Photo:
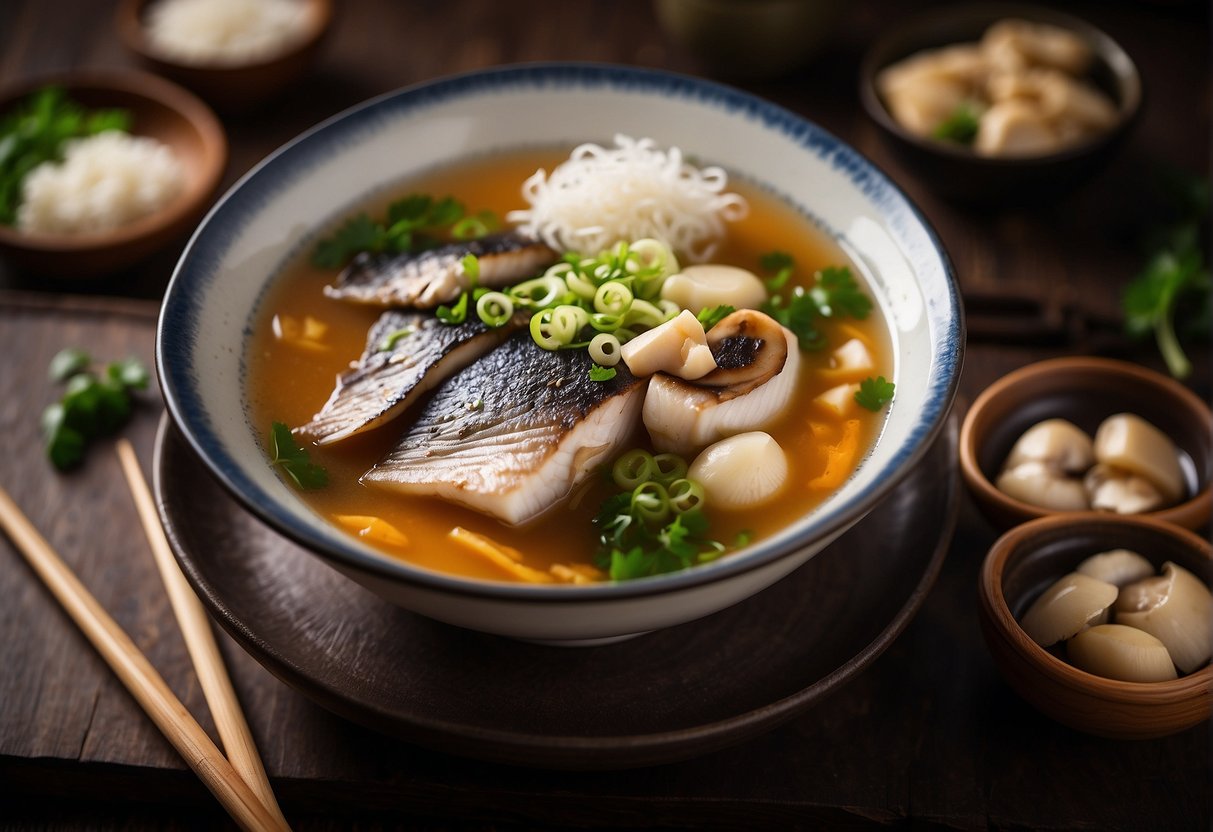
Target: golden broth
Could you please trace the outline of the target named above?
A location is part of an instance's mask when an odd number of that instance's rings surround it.
[[[512,580],[503,569],[447,538],[451,529],[458,525],[520,551],[527,565],[546,571],[552,564],[593,563],[597,537],[590,521],[615,488],[593,475],[571,499],[524,528],[512,528],[488,516],[438,499],[403,495],[363,485],[358,481],[394,444],[409,415],[396,422],[332,446],[309,448],[313,461],[328,469],[329,486],[299,494],[321,516],[353,515],[381,517],[408,537],[407,546],[372,544],[411,563],[439,571],[492,580]],[[335,380],[364,350],[367,332],[382,310],[326,299],[321,288],[335,278],[335,271],[315,269],[303,258],[280,279],[260,308],[248,356],[251,415],[267,436],[273,420],[296,426],[306,423],[328,398]],[[755,541],[787,525],[822,501],[852,472],[873,441],[885,414],[856,409],[849,426],[811,401],[817,395],[841,382],[829,373],[830,351],[853,336],[866,342],[876,359],[879,374],[892,378],[888,331],[877,307],[866,320],[822,321],[830,347],[820,352],[802,352],[800,387],[788,412],[768,431],[788,453],[790,484],[775,500],[754,510],[735,512],[706,508],[711,521],[710,536],[729,545],[744,531]],[[731,183],[731,189],[747,197],[751,211],[746,219],[729,225],[728,236],[713,260],[759,271],[759,256],[776,249],[794,256],[797,270],[785,293],[798,281],[810,281],[818,268],[851,263],[840,248],[790,207],[745,183]],[[429,174],[368,205],[371,216],[380,216],[391,199],[414,192],[456,196],[473,213],[487,208],[501,215],[524,206],[519,186],[538,166],[550,169],[566,156],[550,153],[516,153]],[[306,349],[274,335],[275,315],[301,321],[310,316],[326,325],[323,351]]]

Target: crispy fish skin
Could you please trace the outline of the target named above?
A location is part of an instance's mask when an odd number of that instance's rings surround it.
[[[416,254],[380,255],[362,252],[338,277],[336,283],[323,288],[326,296],[344,301],[376,306],[430,309],[456,300],[470,285],[461,261],[470,253],[479,261],[478,285],[489,287],[500,287],[530,277],[558,260],[560,255],[544,244],[511,231],[474,240],[458,242]]]
[[[395,448],[361,478],[364,483],[412,494],[442,497],[517,525],[533,519],[564,498],[599,464],[610,458],[636,429],[647,379],[636,379],[621,362],[613,380],[591,381],[588,374],[593,361],[584,350],[544,351],[523,331],[443,383]]]
[[[464,323],[450,326],[427,314],[390,309],[381,315],[369,331],[367,345],[356,366],[338,377],[336,387],[323,408],[295,432],[311,437],[320,445],[336,442],[377,427],[399,416],[420,396],[454,373],[499,345],[525,323],[525,316],[516,316],[502,327],[490,328],[473,315]]]

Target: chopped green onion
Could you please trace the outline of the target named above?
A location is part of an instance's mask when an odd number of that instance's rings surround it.
[[[564,280],[557,276],[547,275],[529,280],[509,288],[508,292],[515,302],[528,308],[537,310],[549,307],[558,302],[567,290]]]
[[[414,332],[413,328],[409,327],[399,329],[395,330],[387,335],[381,342],[379,348],[380,351],[389,351],[393,350],[398,342],[402,339],[410,335]]]
[[[638,448],[624,454],[615,462],[612,468],[612,478],[615,484],[622,490],[629,491],[633,490],[640,485],[653,479],[657,470],[653,455],[643,449]]]
[[[494,328],[502,326],[510,320],[514,311],[514,304],[509,296],[501,292],[490,291],[481,295],[476,302],[476,312],[481,321],[487,325]]]
[[[604,367],[594,363],[589,370],[589,380],[597,382],[608,381],[614,378],[617,374],[617,370],[613,367]]]
[[[436,316],[443,322],[449,324],[460,324],[466,321],[469,302],[469,294],[465,292],[454,305],[450,307],[444,305],[437,307]]]
[[[693,510],[702,508],[705,500],[705,492],[703,487],[700,483],[684,478],[672,481],[666,488],[671,509],[677,514],[682,514]]]
[[[668,495],[665,488],[661,484],[654,481],[650,481],[641,484],[632,492],[631,505],[632,513],[640,519],[648,523],[658,523],[664,521],[670,514],[671,509]]]
[[[617,337],[610,333],[604,332],[598,334],[592,338],[589,344],[588,351],[595,363],[604,367],[614,367],[620,360],[620,343]]]
[[[671,483],[686,476],[688,469],[688,463],[680,456],[673,453],[663,453],[653,456],[656,472],[653,478],[667,486]]]
[[[467,276],[470,286],[477,287],[480,273],[480,267],[478,258],[473,254],[469,253],[462,258],[461,265],[463,269],[463,273]]]
[[[604,314],[623,315],[628,312],[634,302],[634,296],[630,288],[623,281],[610,281],[599,286],[593,298],[593,306],[596,311]]]

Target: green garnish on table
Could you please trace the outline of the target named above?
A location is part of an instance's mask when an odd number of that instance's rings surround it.
[[[115,433],[129,420],[133,407],[133,391],[147,388],[150,374],[142,363],[133,358],[107,364],[99,375],[91,370],[92,358],[83,350],[69,348],[61,351],[51,360],[48,373],[52,381],[65,384],[64,394],[59,401],[47,407],[42,414],[42,426],[48,457],[58,470],[67,470],[81,463],[90,440]]]

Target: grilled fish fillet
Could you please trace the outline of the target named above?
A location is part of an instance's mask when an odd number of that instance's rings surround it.
[[[489,287],[501,287],[530,277],[560,259],[558,254],[544,244],[513,232],[506,232],[468,241],[459,242],[416,254],[389,255],[362,253],[339,275],[335,284],[325,287],[324,292],[329,297],[349,302],[386,307],[429,309],[454,301],[472,282],[464,273],[463,260],[470,253],[479,261],[478,285]]]
[[[367,345],[356,366],[338,377],[336,386],[323,408],[295,432],[312,438],[319,444],[329,444],[380,426],[403,413],[425,392],[500,344],[527,321],[525,316],[516,316],[502,327],[490,328],[473,315],[463,324],[449,325],[428,314],[391,310],[382,314],[369,331]]]
[[[610,458],[636,429],[647,379],[635,379],[621,363],[614,378],[607,381],[590,381],[588,373],[593,361],[584,350],[543,351],[526,332],[516,335],[442,384],[394,449],[361,478],[368,484],[407,493],[442,497],[516,525],[531,520],[569,495],[594,467]]]

